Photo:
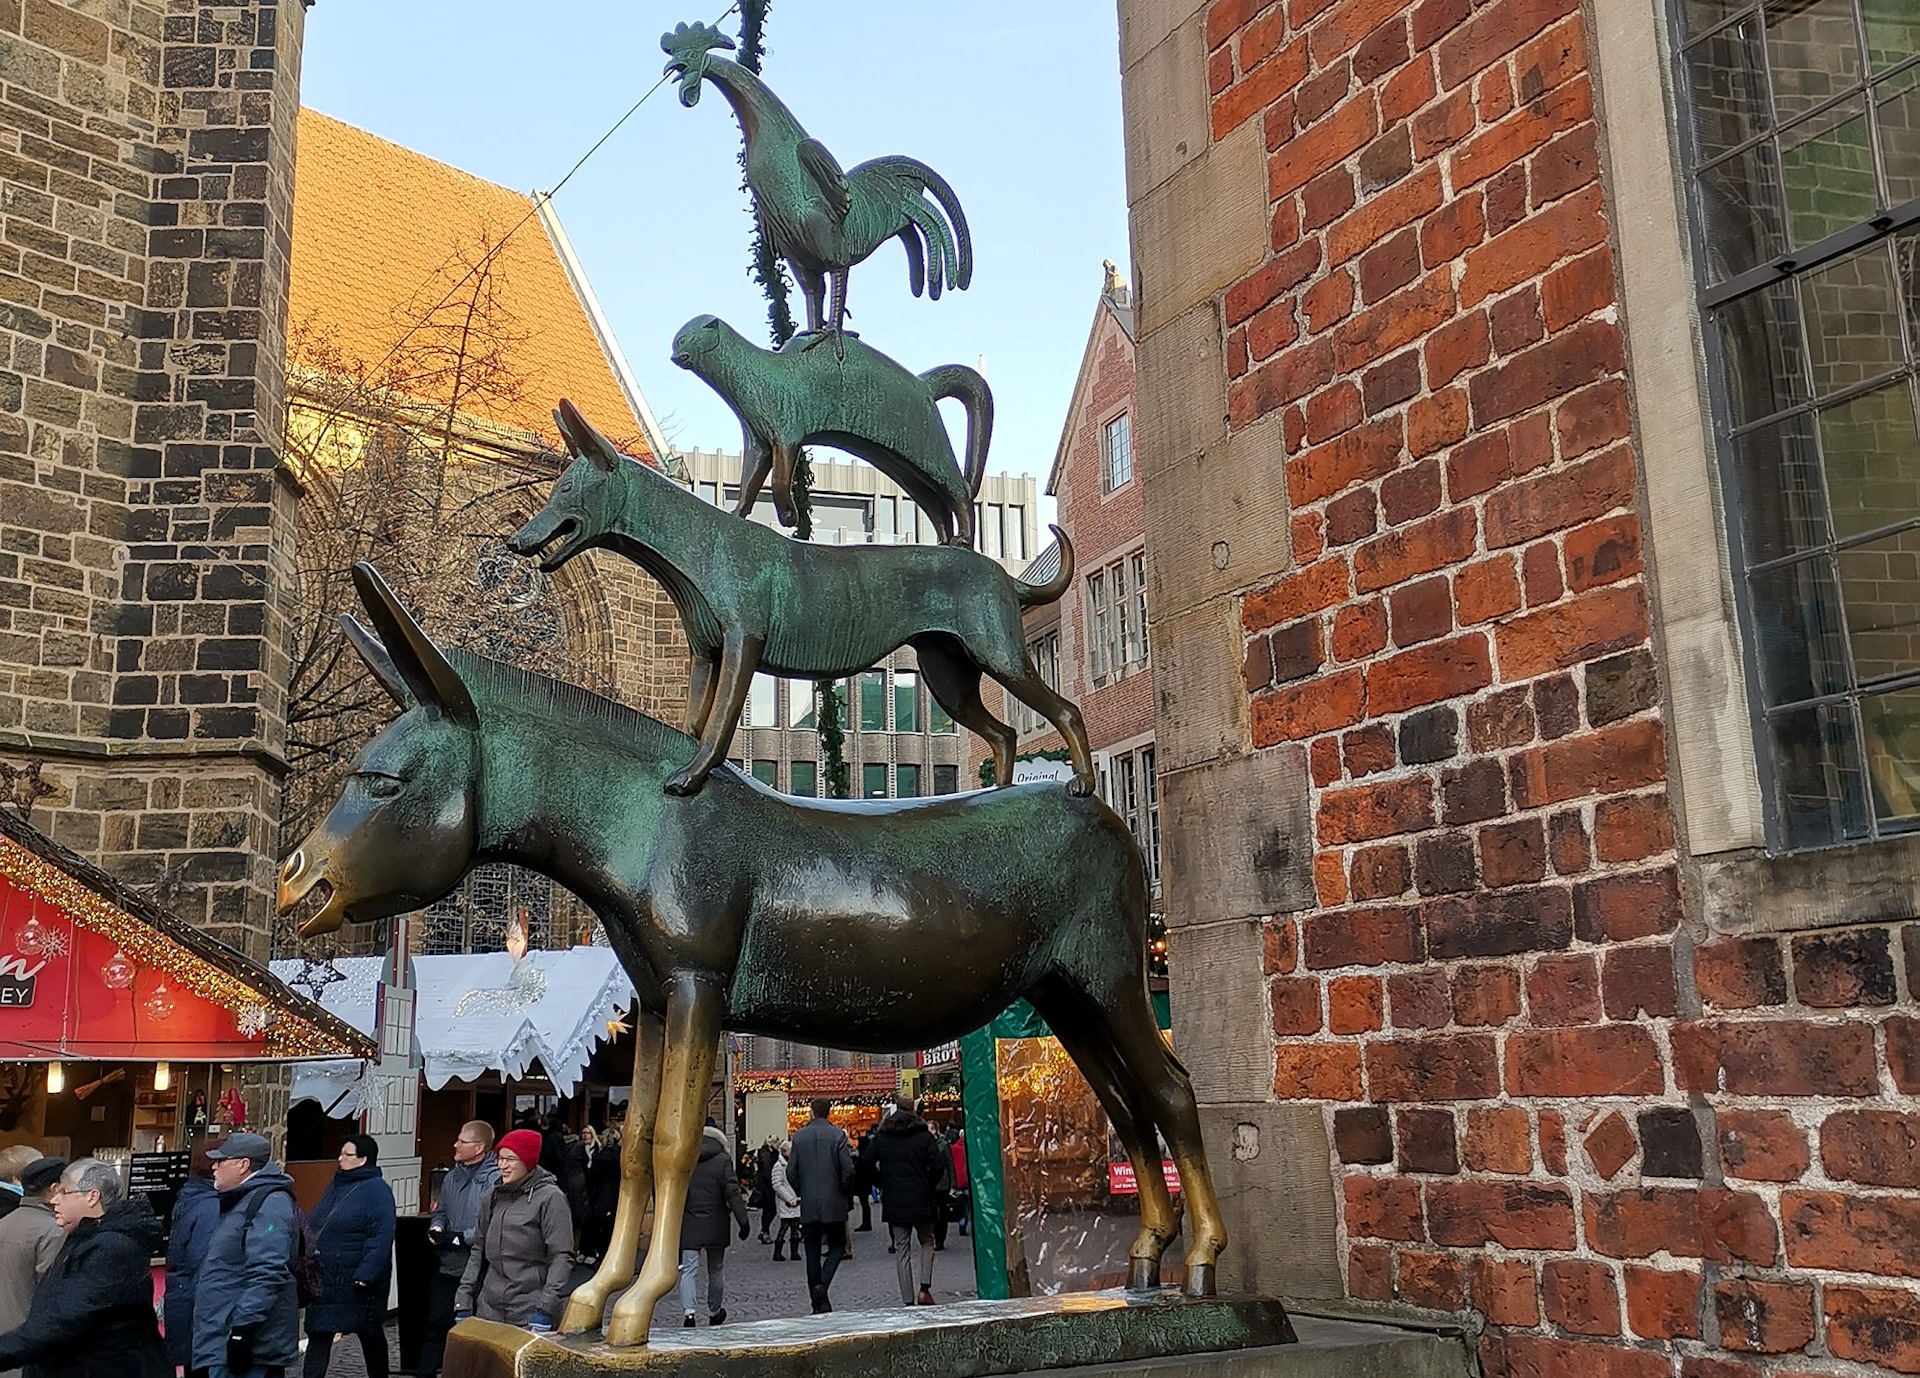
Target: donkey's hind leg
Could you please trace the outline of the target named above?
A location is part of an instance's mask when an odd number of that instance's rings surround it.
[[[1182,1192],[1190,1219],[1190,1241],[1186,1259],[1185,1292],[1196,1297],[1215,1294],[1217,1260],[1228,1238],[1208,1166],[1191,1078],[1158,1027],[1143,983],[1136,978],[1125,982],[1107,1007],[1106,1031],[1126,1078],[1137,1090],[1136,1100],[1150,1109],[1155,1124],[1169,1146],[1180,1175]]]
[[[1092,1010],[1084,1000],[1056,997],[1051,1000],[1035,991],[1033,1001],[1093,1089],[1126,1150],[1135,1173],[1141,1208],[1141,1228],[1129,1250],[1128,1289],[1143,1290],[1159,1286],[1161,1256],[1178,1231],[1180,1212],[1167,1190],[1150,1113],[1120,1066],[1103,1024],[1106,1016]]]
[[[980,696],[980,670],[957,644],[941,638],[924,638],[912,642],[931,695],[953,719],[985,740],[993,751],[996,785],[1011,784],[1016,733],[986,710]]]
[[[637,1014],[635,1065],[626,1132],[621,1145],[621,1181],[611,1241],[595,1275],[571,1293],[560,1327],[562,1333],[583,1333],[601,1328],[607,1301],[632,1279],[645,1211],[652,1193],[655,1118],[661,1083],[664,1027],[662,1019],[642,1011]]]

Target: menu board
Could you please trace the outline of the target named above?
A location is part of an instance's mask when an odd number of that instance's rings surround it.
[[[144,1195],[160,1222],[164,1236],[170,1228],[172,1210],[176,1196],[190,1175],[191,1156],[189,1152],[155,1153],[131,1153],[129,1160],[128,1190],[130,1195]]]

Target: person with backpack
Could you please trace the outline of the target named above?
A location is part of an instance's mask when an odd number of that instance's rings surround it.
[[[165,1338],[170,1358],[177,1367],[192,1373],[193,1303],[199,1270],[212,1234],[220,1219],[219,1194],[213,1183],[213,1167],[209,1155],[224,1135],[201,1138],[191,1150],[189,1175],[174,1199],[167,1238],[163,1306]]]
[[[193,1312],[192,1366],[214,1378],[276,1378],[299,1362],[299,1288],[295,1277],[307,1267],[306,1250],[292,1179],[271,1161],[268,1140],[254,1133],[235,1133],[209,1151],[215,1187],[219,1194],[219,1219],[210,1236],[196,1282]]]
[[[305,1378],[326,1378],[334,1337],[352,1335],[359,1339],[368,1378],[387,1378],[389,1367],[384,1321],[391,1277],[396,1213],[394,1197],[377,1164],[378,1144],[369,1135],[350,1135],[338,1154],[338,1169],[308,1220],[308,1240],[320,1274],[319,1294],[306,1308],[305,1327],[308,1339],[304,1368]]]

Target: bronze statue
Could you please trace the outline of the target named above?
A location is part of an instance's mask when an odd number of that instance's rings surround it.
[[[697,104],[703,79],[716,85],[735,110],[743,132],[745,174],[763,230],[774,249],[790,266],[807,300],[808,332],[832,331],[837,338],[845,311],[848,272],[889,238],[899,238],[907,253],[912,292],[939,299],[944,279],[960,290],[970,285],[973,259],[969,230],[956,195],[935,170],[909,157],[874,158],[845,172],[824,145],[810,137],[777,96],[753,72],[713,54],[714,49],[734,49],[734,41],[708,25],[680,24],[660,41],[669,58],[665,71],[680,78],[680,100],[685,107]],[[826,280],[831,280],[831,303],[823,308]]]
[[[1032,1001],[1087,1076],[1127,1148],[1141,1192],[1142,1227],[1130,1248],[1129,1286],[1151,1288],[1180,1216],[1162,1181],[1156,1131],[1173,1151],[1192,1218],[1185,1291],[1209,1296],[1225,1232],[1205,1158],[1190,1078],[1157,1028],[1144,979],[1148,888],[1141,857],[1124,823],[1105,805],[1047,782],[925,800],[854,803],[783,797],[726,768],[691,798],[662,790],[705,748],[661,723],[584,690],[471,654],[438,649],[368,564],[354,578],[377,637],[347,618],[348,637],[403,713],[362,752],[336,806],[282,866],[277,904],[284,915],[315,894],[321,905],[300,927],[303,938],[419,908],[448,893],[477,862],[506,861],[542,872],[580,896],[600,918],[638,993],[638,1049],[614,1240],[594,1278],[573,1293],[561,1329],[578,1333],[598,1326],[608,1298],[631,1277],[642,1213],[652,1193],[654,1230],[639,1281],[615,1306],[609,1342],[642,1343],[656,1302],[676,1285],[680,1220],[722,1028],[883,1053],[919,1048],[978,1028],[1018,997]]]
[[[943,543],[974,545],[974,504],[984,475],[993,417],[992,397],[983,376],[963,365],[945,365],[916,376],[848,331],[841,354],[811,351],[801,336],[774,352],[754,345],[719,318],[705,314],[687,323],[675,336],[672,360],[711,385],[740,420],[743,434],[743,466],[737,516],[749,513],[771,469],[775,510],[783,525],[794,526],[793,475],[804,444],[816,441],[836,446],[868,461],[899,484],[932,521]],[[962,401],[968,422],[965,471],[960,470],[936,403],[944,397]]]
[[[1045,586],[1025,585],[985,556],[952,545],[840,547],[799,542],[716,509],[654,469],[631,462],[564,400],[555,418],[575,460],[559,479],[545,508],[507,541],[517,555],[541,555],[541,569],[553,571],[584,550],[605,547],[632,559],[662,584],[677,607],[693,655],[688,722],[701,741],[693,759],[663,782],[670,794],[693,794],[725,757],[755,672],[808,679],[837,678],[865,671],[901,645],[913,645],[931,694],[952,717],[992,745],[998,784],[1011,784],[1015,734],[984,707],[978,690],[984,673],[1055,725],[1069,745],[1075,773],[1068,792],[1087,796],[1094,785],[1092,757],[1078,709],[1045,684],[1026,652],[1020,609],[1057,600],[1072,583],[1074,559],[1063,536],[1061,573]]]

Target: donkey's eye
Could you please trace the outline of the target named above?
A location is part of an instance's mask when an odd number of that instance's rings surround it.
[[[361,778],[365,781],[368,792],[374,797],[380,799],[389,799],[397,796],[403,788],[405,783],[400,777],[372,772],[363,772]]]

